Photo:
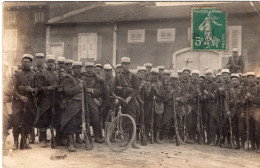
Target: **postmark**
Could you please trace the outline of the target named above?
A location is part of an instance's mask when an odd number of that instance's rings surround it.
[[[191,42],[192,50],[198,51],[199,50],[206,51],[210,50],[225,51],[227,48],[227,32],[226,17],[227,19],[226,13],[216,8],[202,8],[195,7],[191,9],[192,21],[191,19],[192,28],[191,30],[192,38]]]

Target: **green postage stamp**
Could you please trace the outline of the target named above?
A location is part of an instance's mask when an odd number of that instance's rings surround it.
[[[192,36],[191,45],[193,50],[201,50],[203,51],[210,50],[225,51],[227,47],[226,48],[227,43],[226,18],[226,13],[223,12],[215,8],[192,8],[191,11],[192,18],[191,22],[192,26]]]

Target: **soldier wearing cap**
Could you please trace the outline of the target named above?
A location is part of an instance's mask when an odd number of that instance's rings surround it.
[[[65,67],[64,69],[65,63],[65,59],[66,61],[65,57],[59,56],[56,61],[57,63],[57,65],[56,70],[59,71],[57,72],[64,71]]]
[[[64,85],[64,100],[66,100],[66,106],[64,110],[63,108],[61,119],[61,123],[60,127],[61,131],[65,133],[67,137],[67,141],[68,149],[69,152],[75,152],[76,150],[74,146],[74,139],[73,135],[76,134],[80,134],[82,131],[81,125],[82,121],[81,114],[82,116],[82,92],[83,90],[85,95],[85,93],[86,87],[85,82],[80,79],[80,75],[81,71],[82,63],[77,61],[74,61],[72,67],[73,75],[69,75],[68,78],[65,78]]]
[[[36,118],[36,127],[39,129],[41,137],[42,143],[42,147],[45,148],[47,147],[47,134],[46,132],[51,122],[55,118],[52,118],[52,106],[54,103],[54,99],[55,99],[54,95],[54,91],[57,89],[58,85],[58,74],[54,72],[55,66],[55,59],[54,55],[48,55],[47,54],[46,59],[47,68],[41,71],[41,73],[36,73],[36,86],[38,90],[38,102]]]
[[[73,60],[69,59],[66,59],[64,64],[64,68],[67,73],[71,75],[72,73],[72,68]]]
[[[36,67],[33,69],[37,72],[42,71],[44,69],[45,57],[44,53],[36,53],[35,56],[36,63]]]
[[[219,87],[218,94],[219,94],[218,97],[219,111],[220,119],[219,126],[219,134],[220,132],[219,139],[219,146],[222,146],[226,148],[231,148],[230,134],[229,129],[229,119],[225,112],[224,104],[226,96],[228,92],[231,88],[230,76],[230,72],[229,69],[222,69],[223,82],[223,86]]]
[[[233,146],[233,148],[238,149],[240,149],[239,133],[238,126],[240,116],[240,112],[242,105],[242,100],[243,88],[240,84],[239,74],[237,73],[233,73],[235,74],[231,74],[231,87],[227,92],[227,94],[225,98],[225,104],[224,102],[225,108],[225,114],[231,119],[231,123],[229,123],[232,127],[233,135],[235,138],[236,146]],[[244,140],[243,138],[242,141]]]
[[[95,64],[94,69],[94,73],[100,77],[102,77],[102,73],[103,67],[101,64]]]
[[[145,122],[146,136],[148,140],[149,138],[149,131],[151,131],[151,127],[152,121],[152,119],[154,124],[153,126],[154,130],[153,130],[155,138],[155,142],[160,144],[161,143],[162,143],[160,139],[160,134],[162,126],[161,119],[162,121],[162,115],[164,110],[164,106],[163,102],[166,91],[164,87],[162,82],[158,79],[159,77],[159,69],[157,68],[152,68],[151,73],[151,77],[150,82],[147,82],[144,89],[145,89],[144,94],[144,103]],[[152,118],[152,111],[154,111],[154,118]]]
[[[124,99],[126,99],[126,103],[122,103],[122,112],[131,115],[136,121],[136,107],[135,100],[137,96],[139,91],[138,88],[139,88],[138,83],[138,77],[134,74],[129,71],[130,59],[131,58],[126,57],[122,57],[121,60],[121,65],[123,69],[123,70],[115,79],[114,83],[115,91],[116,95],[123,98]],[[132,132],[131,128],[130,123],[125,123],[125,128],[126,126],[130,133]],[[137,149],[141,148],[136,144],[136,140],[132,143],[132,147]],[[128,145],[128,142],[129,138],[126,138],[127,141],[124,141],[126,142],[121,145],[124,146]],[[116,100],[116,105],[118,102],[118,100]]]
[[[216,76],[216,84],[220,87],[222,87],[224,82],[223,79],[222,74],[221,73],[217,73]]]
[[[208,130],[206,130],[207,132],[208,137],[207,141],[210,145],[215,146],[215,137],[217,133],[217,126],[219,118],[217,108],[217,95],[218,87],[213,81],[213,74],[212,70],[209,69],[205,71],[205,75],[206,79],[205,87],[202,93],[201,98],[201,99],[205,101],[205,107],[206,117],[206,121],[208,121],[208,125],[207,126]]]
[[[116,71],[119,73],[123,72],[123,68],[122,68],[121,64],[117,64],[116,67]]]
[[[259,118],[260,114],[260,107],[259,109],[260,103],[260,87],[256,85],[255,74],[254,72],[247,72],[247,80],[248,86],[244,87],[244,92],[243,99],[245,103],[244,106],[245,110],[244,114],[242,111],[241,116],[245,120],[247,114],[245,113],[248,113],[249,119],[249,139],[251,143],[251,150],[255,150],[256,149],[255,145],[257,145],[258,149],[258,152],[260,152],[259,150],[260,146],[260,122]],[[244,125],[245,126],[240,126],[242,133],[242,137],[245,137],[246,133],[246,126]]]
[[[226,66],[230,71],[230,73],[243,73],[244,69],[244,63],[241,56],[238,56],[238,48],[233,48],[232,56],[230,57],[229,58],[228,62]]]
[[[172,72],[170,75],[170,84],[166,91],[166,95],[164,100],[164,104],[165,108],[162,119],[162,128],[163,126],[162,133],[162,137],[164,141],[167,137],[167,135],[169,139],[173,140],[173,132],[172,127],[174,124],[174,107],[177,114],[178,130],[181,132],[183,132],[183,122],[181,122],[184,115],[183,111],[181,109],[183,106],[183,98],[182,100],[183,93],[181,90],[181,88],[178,81],[179,77],[177,73],[176,72]]]
[[[146,68],[145,81],[149,81],[150,79],[151,72],[152,66],[152,64],[150,63],[145,63],[144,66]]]
[[[164,79],[164,77],[163,79],[165,68],[164,66],[157,66],[157,67],[159,70],[159,79],[162,83]]]
[[[14,149],[18,149],[18,138],[20,133],[22,136],[21,140],[21,144],[23,144],[19,147],[25,149],[30,149],[30,145],[26,143],[30,133],[32,132],[32,128],[34,120],[35,107],[34,102],[34,96],[37,92],[37,89],[35,87],[35,74],[31,69],[32,64],[33,56],[29,54],[24,54],[22,58],[22,70],[18,71],[14,76],[14,96],[12,106],[13,112],[12,116],[13,124],[14,148]]]
[[[103,122],[102,120],[100,123],[100,116],[103,115],[101,109],[103,101],[106,101],[108,97],[106,84],[105,83],[104,79],[100,78],[97,74],[94,73],[94,63],[92,62],[86,62],[85,65],[86,72],[84,76],[83,75],[81,79],[86,83],[87,87],[87,97],[90,113],[90,120],[94,130],[95,140],[96,143],[102,143],[105,141],[102,139],[102,133],[101,122]]]

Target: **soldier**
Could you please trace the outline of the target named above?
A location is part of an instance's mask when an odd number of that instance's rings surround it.
[[[116,66],[116,70],[119,74],[120,73],[124,71],[121,65],[122,64],[117,64]]]
[[[260,140],[260,115],[259,109],[260,99],[260,90],[259,86],[256,85],[255,77],[255,73],[253,72],[248,72],[247,75],[247,80],[248,86],[245,87],[244,94],[243,99],[244,97],[246,107],[246,111],[245,113],[241,113],[242,118],[247,118],[248,115],[249,125],[249,139],[251,143],[251,149],[254,150],[256,149],[255,145],[256,143],[259,150]]]
[[[170,75],[170,81],[169,86],[166,91],[165,102],[164,100],[165,109],[163,115],[162,125],[163,127],[163,140],[165,140],[168,134],[170,139],[173,134],[172,127],[174,123],[174,108],[175,108],[177,116],[178,126],[179,127],[174,129],[180,129],[178,130],[183,131],[183,127],[182,118],[184,114],[181,109],[182,109],[183,104],[182,101],[182,93],[181,88],[178,81],[179,77],[177,73],[173,72]]]
[[[209,133],[208,118],[207,111],[205,109],[205,101],[202,96],[198,97],[200,98],[200,102],[202,122],[202,126],[200,127],[204,128],[200,131],[203,131],[202,134],[204,142],[204,145],[205,143],[210,141],[210,138],[207,136],[206,138],[206,134],[209,135]],[[199,90],[201,94],[202,94],[205,88],[205,79],[206,81],[205,75],[200,75],[199,78]]]
[[[73,60],[69,59],[66,59],[64,63],[65,64],[64,67],[65,71],[69,74],[71,75],[72,73],[72,68]]]
[[[54,92],[58,86],[57,83],[57,73],[56,75],[54,71],[55,65],[55,59],[54,55],[48,55],[46,57],[46,61],[47,67],[46,69],[41,71],[41,72],[36,73],[36,86],[38,90],[38,102],[36,120],[36,127],[39,129],[42,140],[42,148],[46,148],[47,146],[47,134],[46,132],[52,120],[54,120],[52,113],[52,107],[54,103]]]
[[[154,134],[150,136],[155,136],[155,142],[160,144],[161,143],[160,138],[160,133],[162,125],[162,114],[164,109],[163,102],[166,92],[162,83],[158,78],[159,78],[159,69],[157,68],[152,68],[150,82],[145,83],[144,103],[145,122],[146,134],[147,140],[149,137],[149,132],[150,130],[151,135],[153,130]],[[151,113],[153,113],[153,119]],[[152,130],[152,125],[154,129]]]
[[[189,68],[184,68],[182,71],[182,81],[180,81],[180,85],[184,94],[184,111],[185,109],[184,122],[185,132],[184,137],[185,135],[184,141],[188,143],[194,143],[194,141],[192,139],[191,141],[192,124],[192,120],[191,105],[192,96],[191,98],[192,89],[191,84],[189,79],[190,73],[191,72]]]
[[[222,87],[224,82],[223,79],[222,74],[221,73],[217,73],[216,76],[216,80],[215,83],[219,86],[217,87]]]
[[[65,78],[64,83],[64,98],[66,101],[66,107],[62,112],[60,129],[65,133],[66,133],[67,139],[68,151],[71,152],[75,152],[76,150],[74,146],[74,141],[73,134],[80,134],[82,131],[81,125],[82,121],[82,94],[86,95],[84,91],[84,93],[82,92],[85,88],[85,82],[80,79],[80,75],[82,64],[81,62],[75,61],[72,66],[73,75],[69,75],[68,78]]]
[[[130,59],[131,58],[126,57],[122,57],[121,60],[121,65],[123,69],[123,71],[116,77],[114,82],[115,92],[117,96],[121,97],[126,100],[126,103],[121,103],[122,108],[122,112],[130,115],[136,122],[136,108],[135,99],[138,94],[138,80],[137,76],[129,71]],[[130,126],[129,128],[130,123],[125,123],[124,128],[125,126],[127,131],[128,129],[130,133],[131,134],[132,131]],[[139,149],[140,147],[136,144],[136,140],[134,140],[132,144],[132,148]],[[121,146],[125,146],[129,144],[126,140]],[[130,136],[125,138],[129,141],[129,137],[133,137],[131,136],[133,135],[128,135]],[[116,99],[115,103],[118,104],[119,101]]]
[[[5,62],[4,60],[3,65],[3,102],[3,116],[2,114],[3,120],[3,142],[3,155],[7,155],[8,150],[6,148],[5,143],[7,138],[9,134],[9,129],[13,128],[12,127],[11,118],[11,104],[14,92],[12,86],[13,86],[12,81],[12,80],[8,74],[8,71],[9,67],[8,62]]]
[[[145,63],[144,66],[146,68],[145,81],[149,81],[150,79],[151,72],[152,66],[152,64],[150,63]]]
[[[215,140],[215,138],[217,131],[218,114],[217,109],[217,95],[218,87],[213,81],[213,74],[212,70],[209,69],[205,71],[206,79],[205,87],[203,91],[201,99],[205,101],[205,111],[207,112],[208,120],[209,134],[206,134],[209,136],[210,140],[208,141],[209,145],[214,146],[216,145]]]
[[[242,99],[243,90],[242,86],[240,86],[239,74],[237,73],[233,74],[231,74],[231,85],[232,87],[227,92],[227,94],[225,98],[225,113],[229,118],[230,116],[231,123],[228,124],[230,124],[232,123],[231,127],[233,136],[235,137],[236,146],[233,146],[235,150],[236,149],[240,149],[239,134],[238,126],[238,122],[240,115],[240,111],[242,104]],[[234,138],[230,137],[232,138],[231,140]],[[233,141],[232,143],[234,143]]]
[[[103,70],[103,66],[100,64],[96,64],[94,67],[94,73],[100,77],[103,77],[102,70]]]
[[[28,138],[28,135],[31,133],[34,120],[34,116],[35,110],[33,94],[36,94],[37,90],[35,88],[35,74],[31,69],[32,64],[33,56],[29,54],[24,54],[22,58],[22,70],[18,71],[14,76],[14,97],[12,106],[13,112],[12,116],[13,126],[14,145],[14,149],[18,149],[18,138],[20,133],[21,135],[21,144],[20,148],[25,149],[30,149],[31,147],[26,143]]]
[[[57,65],[56,69],[59,73],[59,71],[64,71],[65,67],[65,57],[59,56],[57,59]]]
[[[220,122],[219,128],[220,133],[219,146],[222,146],[224,143],[224,146],[222,147],[229,148],[231,147],[230,135],[229,128],[229,119],[225,112],[224,104],[227,93],[231,88],[230,76],[230,72],[229,69],[222,69],[223,82],[223,86],[221,87],[219,87],[219,102],[218,102],[220,106],[219,112],[220,112]],[[227,139],[226,143],[225,144],[225,139]],[[223,134],[223,138],[221,137]]]
[[[98,143],[103,143],[104,141],[105,140],[101,139],[102,135],[102,131],[100,121],[100,108],[102,104],[102,102],[106,100],[108,97],[105,83],[104,79],[94,73],[94,63],[90,62],[86,62],[85,65],[86,73],[81,79],[86,83],[87,91],[87,95],[88,104],[90,112],[90,120],[94,130],[95,142]]]
[[[228,62],[226,66],[230,71],[230,73],[243,73],[244,69],[244,63],[241,56],[238,56],[238,50],[237,48],[233,48],[233,52],[231,58],[230,56]]]
[[[157,78],[161,81],[165,80],[164,79],[163,75],[164,76],[165,67],[163,66],[157,66],[157,67],[159,70],[159,78]]]

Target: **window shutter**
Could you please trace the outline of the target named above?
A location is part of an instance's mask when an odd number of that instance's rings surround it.
[[[242,43],[242,26],[229,26],[228,29],[228,42],[229,46],[228,47],[228,51],[224,54],[229,55],[233,54],[232,53],[233,48],[238,48],[239,52],[239,55],[241,55]]]

